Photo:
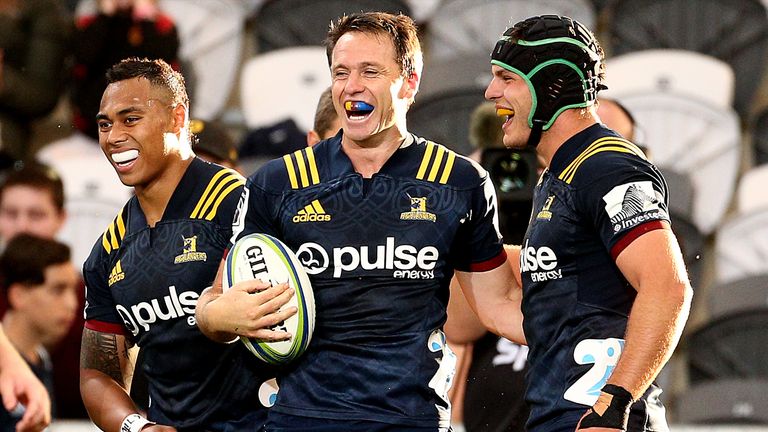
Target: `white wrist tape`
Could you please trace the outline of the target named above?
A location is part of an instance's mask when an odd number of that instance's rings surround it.
[[[147,425],[152,425],[157,424],[150,421],[144,417],[139,414],[135,413],[127,416],[123,421],[121,425],[120,432],[138,432],[142,429]]]

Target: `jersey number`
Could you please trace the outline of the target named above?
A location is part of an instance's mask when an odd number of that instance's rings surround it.
[[[594,364],[589,370],[571,386],[566,391],[563,396],[566,400],[592,407],[597,400],[601,390],[612,373],[622,352],[624,345],[624,339],[610,338],[606,339],[585,339],[578,343],[574,351],[574,359],[577,364]]]

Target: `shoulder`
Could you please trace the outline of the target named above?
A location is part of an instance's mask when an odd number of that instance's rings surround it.
[[[641,149],[633,143],[623,138],[611,135],[597,138],[593,140],[562,170],[556,174],[559,179],[574,186],[584,186],[603,179],[611,179],[619,181],[626,177],[634,177],[646,175],[652,173],[655,169]]]
[[[137,198],[133,197],[128,201],[108,225],[97,239],[93,247],[89,256],[84,264],[84,268],[94,268],[119,250],[122,245],[123,241],[128,234],[129,221],[131,220],[130,214],[132,203]]]
[[[322,180],[318,161],[322,154],[322,143],[314,147],[309,147],[298,150],[268,162],[248,178],[249,187],[256,187],[266,192],[279,193],[288,189],[301,189],[319,184]]]
[[[443,145],[417,137],[415,144],[417,151],[417,162],[416,179],[421,180],[446,184],[460,189],[477,187],[488,177],[487,171],[478,163],[449,149]]]
[[[206,162],[197,159],[190,167],[191,175],[185,176],[185,182],[178,187],[191,188],[190,195],[192,199],[184,205],[192,206],[188,217],[192,219],[200,219],[213,220],[219,215],[223,215],[225,223],[230,223],[232,215],[242,192],[242,188],[245,183],[245,178],[235,170]]]

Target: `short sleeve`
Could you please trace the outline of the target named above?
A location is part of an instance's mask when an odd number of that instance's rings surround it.
[[[96,244],[94,250],[83,266],[83,275],[85,283],[85,289],[86,299],[84,312],[85,322],[85,327],[93,330],[108,333],[125,334],[126,330],[122,320],[117,311],[115,303],[109,288],[108,257],[105,253],[100,253],[100,244]]]
[[[667,187],[663,177],[653,165],[641,160],[633,161],[624,159],[616,163],[616,168],[610,170],[610,175],[602,175],[587,187],[583,187],[578,191],[579,203],[591,217],[603,243],[614,260],[631,243],[646,232],[667,227],[669,223]]]
[[[492,270],[507,261],[503,246],[502,237],[499,230],[498,215],[498,206],[495,190],[488,174],[484,170],[480,172],[483,176],[477,187],[471,190],[470,203],[470,209],[457,236],[453,247],[454,267],[459,271],[479,272]]]

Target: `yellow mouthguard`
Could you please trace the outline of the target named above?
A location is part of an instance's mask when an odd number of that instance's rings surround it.
[[[501,108],[496,110],[497,115],[502,117],[514,115],[514,110]]]

